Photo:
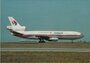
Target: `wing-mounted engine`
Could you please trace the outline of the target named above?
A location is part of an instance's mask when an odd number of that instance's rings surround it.
[[[52,37],[48,39],[50,40],[48,41],[58,41],[58,38]]]

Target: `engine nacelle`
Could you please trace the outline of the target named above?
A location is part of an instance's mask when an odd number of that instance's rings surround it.
[[[50,38],[49,37],[49,41],[58,41],[58,38],[54,38],[56,37],[52,38],[54,37]]]

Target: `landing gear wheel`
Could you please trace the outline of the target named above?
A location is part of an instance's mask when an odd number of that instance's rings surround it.
[[[44,39],[39,37],[39,43],[45,43]]]
[[[44,40],[40,40],[39,43],[45,43],[45,41]]]

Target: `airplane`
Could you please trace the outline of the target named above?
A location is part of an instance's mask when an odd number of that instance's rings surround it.
[[[9,20],[11,25],[9,26],[7,26],[7,28],[11,33],[14,37],[15,36],[27,39],[38,39],[39,41],[39,43],[45,43],[45,41],[57,41],[62,39],[65,40],[73,40],[82,38],[85,36],[81,33],[76,31],[26,31],[26,27],[25,26],[21,26],[13,17],[8,17]]]

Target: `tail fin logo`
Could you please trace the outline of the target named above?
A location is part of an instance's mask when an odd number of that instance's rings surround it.
[[[15,25],[17,25],[17,24],[16,20],[14,20],[11,22]]]

